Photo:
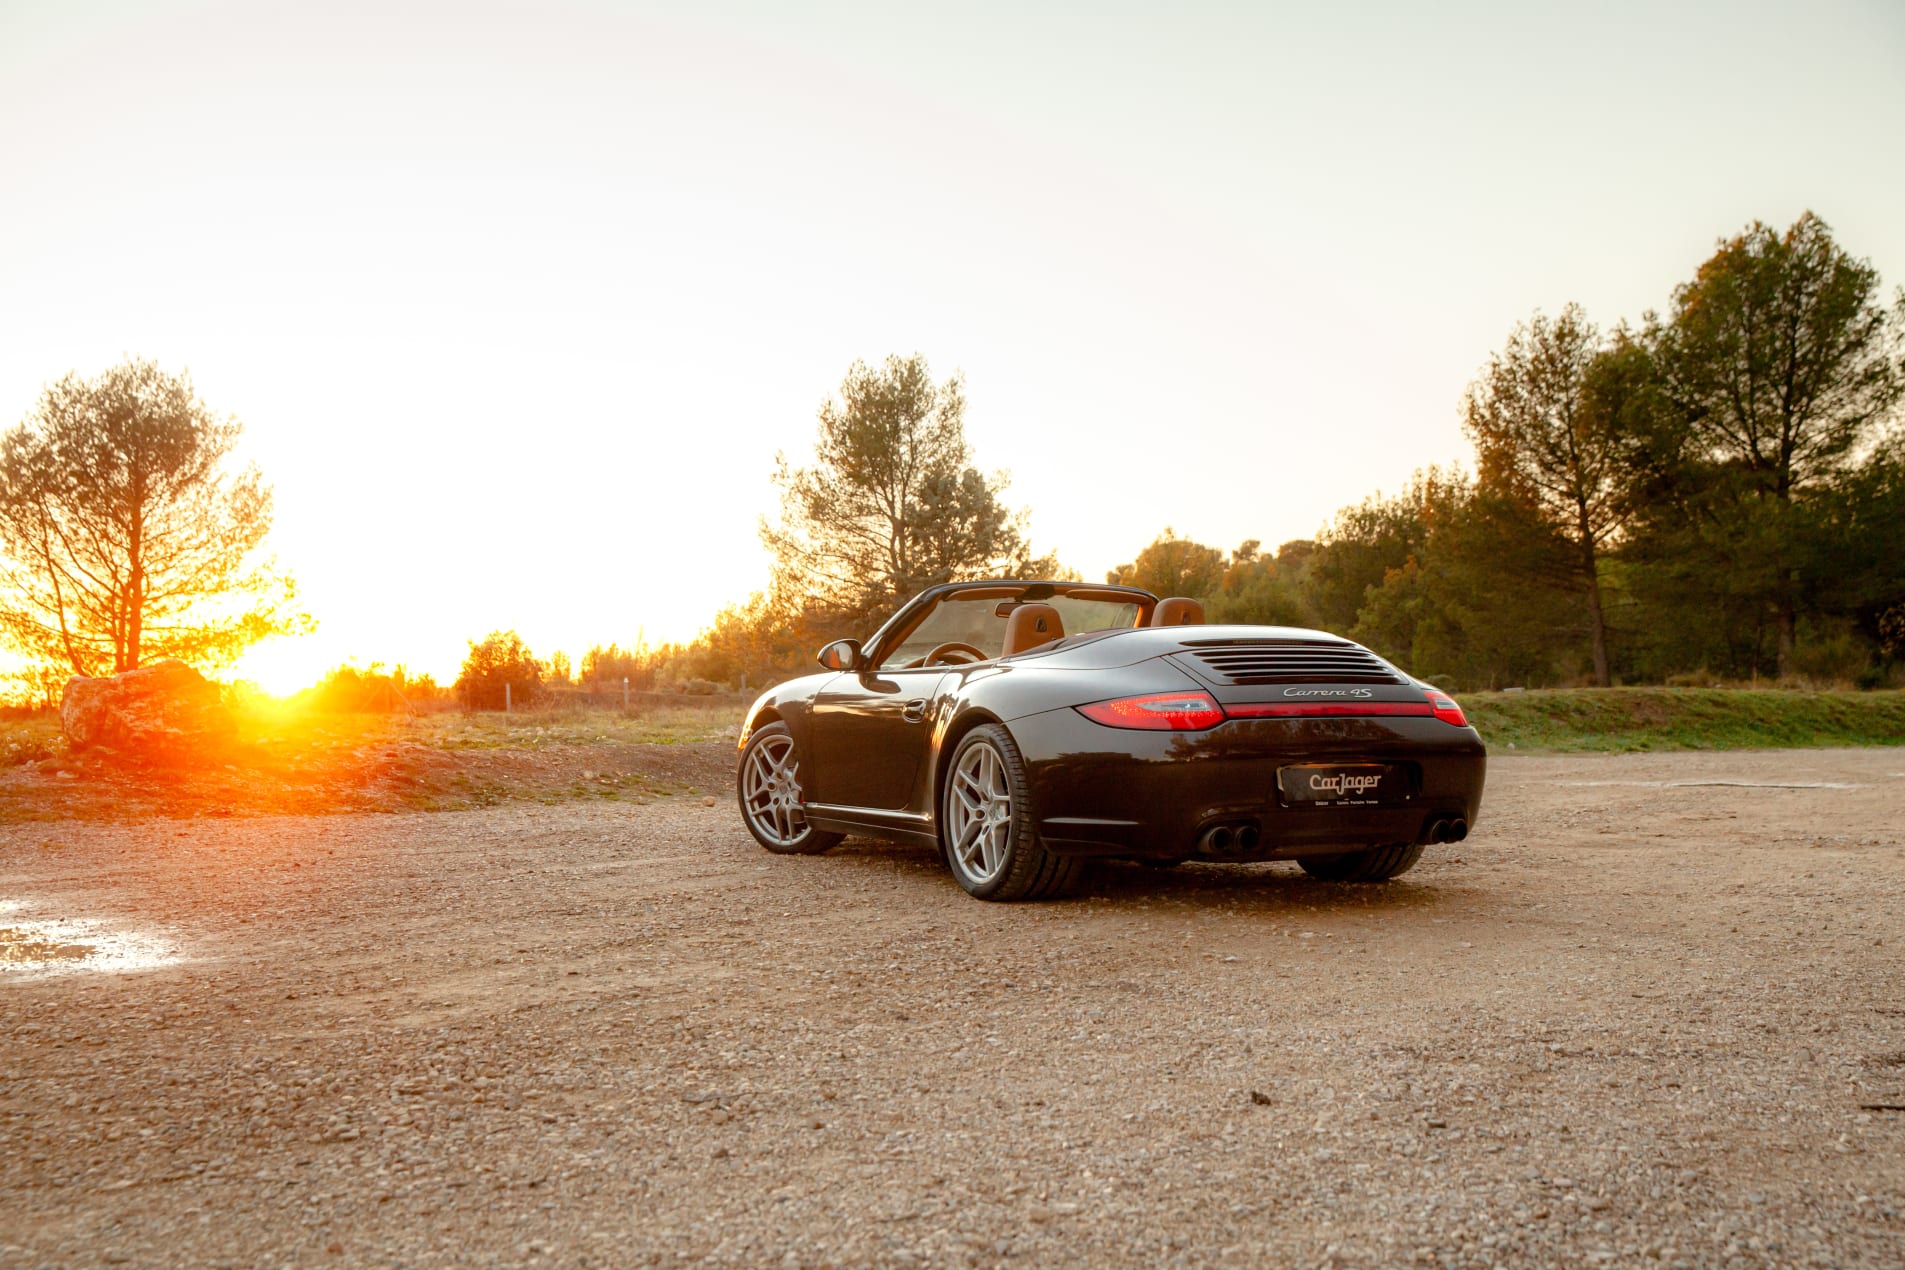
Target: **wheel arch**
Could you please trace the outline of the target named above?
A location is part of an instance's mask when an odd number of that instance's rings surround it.
[[[953,755],[962,739],[976,728],[990,724],[1005,726],[1003,721],[994,713],[982,707],[969,707],[950,721],[939,741],[934,758],[930,790],[933,826],[943,845],[944,840],[941,807],[944,784]]]
[[[773,704],[759,704],[749,715],[745,716],[737,742],[737,750],[744,750],[752,734],[768,724],[786,721],[780,711]]]

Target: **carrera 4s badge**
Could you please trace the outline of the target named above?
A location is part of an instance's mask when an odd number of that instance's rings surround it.
[[[1340,689],[1326,688],[1293,688],[1285,688],[1283,692],[1284,697],[1301,698],[1369,698],[1373,696],[1372,690],[1367,688]]]

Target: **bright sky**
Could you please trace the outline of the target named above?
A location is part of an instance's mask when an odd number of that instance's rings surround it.
[[[276,552],[298,577],[318,633],[254,652],[239,672],[285,690],[350,657],[454,675],[468,639],[514,625],[538,652],[684,636],[767,580],[755,521],[771,509],[773,452],[808,453],[817,409],[854,359],[917,351],[969,381],[968,431],[982,466],[1012,471],[1011,502],[1032,507],[1034,541],[1091,577],[1130,557],[1165,526],[1219,546],[1311,536],[1333,511],[1428,464],[1465,458],[1455,410],[1463,387],[1518,319],[1577,299],[1604,325],[1661,305],[1721,238],[1756,217],[1784,226],[1810,206],[1893,284],[1905,281],[1905,6],[1867,2],[1552,5],[1074,4],[196,4],[0,3],[0,423],[24,416],[47,381],[136,354],[191,371],[204,398],[246,423],[247,449],[277,488]]]

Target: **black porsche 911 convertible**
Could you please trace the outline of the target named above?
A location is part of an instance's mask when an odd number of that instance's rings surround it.
[[[1198,603],[1118,586],[1060,582],[983,581],[934,586],[907,603],[866,642],[842,639],[819,651],[826,672],[783,683],[753,703],[741,729],[737,798],[750,833],[771,852],[818,854],[852,833],[933,845],[966,891],[983,900],[1031,899],[1062,893],[1090,857],[1120,857],[1152,863],[1294,859],[1311,875],[1335,881],[1384,881],[1412,867],[1427,844],[1460,841],[1477,815],[1485,774],[1485,747],[1455,701],[1352,642],[1317,630],[1204,623]]]

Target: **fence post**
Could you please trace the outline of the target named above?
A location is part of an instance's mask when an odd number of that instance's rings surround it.
[[[622,681],[623,691],[623,703],[625,712],[629,707],[630,702],[629,685],[629,680],[627,676],[624,676]]]
[[[505,687],[505,711],[506,715],[512,713],[512,687],[506,680]]]

